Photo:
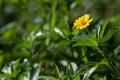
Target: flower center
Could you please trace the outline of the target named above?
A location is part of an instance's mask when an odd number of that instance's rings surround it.
[[[85,21],[81,21],[81,24],[84,25],[87,23]]]

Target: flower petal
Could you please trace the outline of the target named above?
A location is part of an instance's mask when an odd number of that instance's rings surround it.
[[[90,15],[85,15],[85,21],[88,21],[90,17]]]
[[[92,18],[88,20],[89,23],[93,21],[93,18]]]

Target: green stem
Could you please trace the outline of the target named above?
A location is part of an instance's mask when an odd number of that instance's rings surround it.
[[[100,54],[101,54],[111,67],[112,71],[113,69],[114,75],[116,78],[119,77],[119,73],[117,69],[116,68],[109,59],[110,58],[107,58],[101,49],[97,47],[96,49],[97,49]]]
[[[87,33],[90,34],[89,30],[88,29],[87,27],[86,29]]]

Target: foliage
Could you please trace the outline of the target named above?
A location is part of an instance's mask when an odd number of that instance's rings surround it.
[[[0,80],[115,80],[120,79],[120,36],[120,25],[119,20],[120,22],[119,5],[120,1],[118,0],[111,1],[107,0],[91,0],[93,1],[87,0],[69,0],[71,1],[63,0],[6,0],[0,0]],[[76,18],[85,14],[89,13],[94,19],[91,25],[86,28],[82,30],[78,30],[73,27],[73,22]]]

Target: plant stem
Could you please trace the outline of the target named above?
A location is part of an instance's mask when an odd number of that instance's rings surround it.
[[[90,36],[90,33],[87,27],[86,29],[87,32]]]
[[[106,57],[104,53],[101,49],[97,47],[96,49],[98,50],[98,51],[104,58],[108,63],[112,69],[114,73],[114,75],[116,78],[119,77],[119,73],[117,69],[116,68],[109,59],[109,58]]]

